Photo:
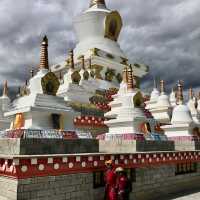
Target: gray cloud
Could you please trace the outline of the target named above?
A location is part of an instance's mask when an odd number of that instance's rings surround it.
[[[199,21],[200,15],[200,0],[153,0],[149,1],[145,0],[107,0],[107,6],[112,9],[120,11],[124,21],[124,26],[119,41],[121,46],[133,62],[145,63],[151,67],[151,72],[143,81],[142,87],[146,89],[152,86],[152,77],[155,76],[162,78],[167,82],[168,89],[172,87],[178,79],[184,80],[186,89],[191,86],[195,88],[199,88],[200,60],[200,47],[199,43],[200,35]],[[47,34],[49,38],[50,63],[54,64],[63,60],[69,47],[74,47],[76,42],[76,37],[74,33],[72,18],[88,7],[89,2],[81,0],[21,0],[17,1],[11,0],[0,0],[0,80],[8,79],[13,91],[16,86],[22,84],[29,76],[29,71],[31,67],[37,67],[39,60],[39,45],[42,35]]]

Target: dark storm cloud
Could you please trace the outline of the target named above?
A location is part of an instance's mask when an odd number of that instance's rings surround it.
[[[151,72],[149,76],[145,77],[142,85],[144,89],[152,87],[152,80],[155,75],[165,80],[170,88],[175,84],[178,79],[184,80],[186,89],[190,86],[197,88],[199,87],[200,61],[200,0],[194,0],[107,0],[108,7],[115,10],[119,10],[123,18],[124,23],[124,27],[120,36],[120,43],[122,48],[129,57],[132,62],[145,63],[151,67]],[[49,38],[50,63],[54,64],[65,59],[68,48],[75,46],[76,38],[72,25],[72,18],[88,7],[89,0],[20,0],[16,2],[15,0],[0,0],[0,77],[1,81],[8,79],[11,86],[22,85],[29,75],[30,68],[38,66],[39,58],[39,45],[42,35],[47,34]]]

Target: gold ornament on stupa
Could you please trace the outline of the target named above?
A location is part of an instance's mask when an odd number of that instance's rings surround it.
[[[180,81],[178,81],[177,90],[177,103],[178,105],[183,104],[184,99],[183,94],[183,83]]]
[[[3,96],[8,96],[8,86],[7,79],[4,83],[3,88]]]
[[[49,69],[48,54],[48,40],[47,36],[44,36],[44,37],[41,44],[40,57],[40,63],[39,68],[42,69]]]
[[[133,72],[132,66],[130,64],[127,71],[128,76],[127,81],[127,89],[129,90],[133,90],[134,88]]]
[[[97,5],[98,7],[98,5],[102,5],[106,6],[105,1],[106,0],[91,0],[90,5],[90,7]]]

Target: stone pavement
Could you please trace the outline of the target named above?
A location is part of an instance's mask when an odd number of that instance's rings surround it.
[[[170,195],[169,197],[162,199],[159,200],[200,200],[200,189],[199,191],[195,191],[186,193],[183,192],[177,195]]]

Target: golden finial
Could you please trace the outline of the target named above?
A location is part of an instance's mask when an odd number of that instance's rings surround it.
[[[8,96],[8,86],[7,79],[4,83],[3,88],[3,96]]]
[[[92,7],[96,5],[99,6],[97,5],[102,5],[106,7],[105,0],[91,0],[90,5],[90,7]]]
[[[46,35],[45,35],[43,39],[41,44],[40,57],[40,63],[39,68],[42,69],[49,69],[48,56],[48,39]]]
[[[34,69],[31,69],[30,71],[31,79],[34,75]]]
[[[133,70],[131,64],[130,64],[128,68],[128,73],[127,71],[128,75],[127,84],[127,89],[129,90],[133,90],[134,89],[133,76]]]
[[[82,55],[78,58],[81,60],[81,68],[84,69],[85,69],[85,62],[84,55]]]
[[[165,80],[161,80],[160,83],[160,93],[163,94],[165,92],[164,81]]]
[[[194,97],[193,93],[193,89],[191,87],[189,90],[189,99],[193,99],[193,95]]]
[[[74,69],[74,55],[73,50],[72,48],[69,52],[69,58],[70,56],[69,60],[70,68],[73,69]]]
[[[183,83],[180,81],[178,81],[177,90],[177,103],[178,105],[183,104],[184,97],[183,96]]]
[[[123,82],[126,83],[128,82],[128,71],[127,67],[128,66],[124,67],[123,74],[122,79],[123,77]]]

